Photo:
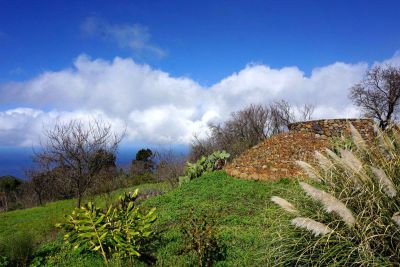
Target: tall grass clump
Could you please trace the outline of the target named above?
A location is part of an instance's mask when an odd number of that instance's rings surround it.
[[[318,152],[315,154],[317,166],[303,163],[299,164],[311,178],[309,182],[299,182],[305,194],[295,196],[289,201],[274,197],[271,200],[293,216],[291,223],[293,225],[292,232],[287,234],[287,244],[281,246],[275,253],[281,253],[281,257],[277,256],[283,264],[294,265],[323,266],[329,265],[340,266],[397,266],[400,261],[400,200],[399,196],[400,184],[400,131],[398,127],[394,126],[385,131],[377,131],[376,135],[368,140],[364,140],[360,133],[350,124],[352,136],[352,145],[348,140],[342,144],[336,142],[335,147],[322,153]]]

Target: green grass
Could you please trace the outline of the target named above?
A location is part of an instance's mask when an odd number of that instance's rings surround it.
[[[192,208],[196,214],[207,214],[215,219],[218,240],[226,246],[226,258],[216,265],[223,266],[258,266],[273,265],[277,260],[274,251],[283,245],[280,242],[282,236],[288,237],[288,233],[294,233],[289,223],[289,217],[276,206],[270,202],[270,196],[277,195],[290,199],[292,195],[296,194],[301,191],[296,181],[285,179],[278,182],[262,182],[234,179],[222,171],[207,174],[163,195],[154,197],[142,202],[143,207],[156,207],[158,218],[156,225],[161,237],[153,253],[157,260],[157,265],[170,266],[194,266],[196,261],[191,253],[181,253],[185,245],[180,228],[181,223],[188,215]],[[68,200],[50,203],[43,207],[16,211],[0,214],[0,236],[11,235],[16,231],[31,229],[38,238],[43,240],[54,228],[54,224],[62,219],[63,215],[70,212],[75,204],[74,200]],[[78,261],[86,267],[84,258],[78,256],[64,262],[59,266],[76,266]],[[165,190],[166,185],[153,185],[138,186],[143,190],[156,187]],[[128,191],[132,189],[125,189],[112,193],[116,196],[123,191]],[[98,196],[95,202],[100,203],[105,200]]]
[[[159,229],[164,230],[162,244],[156,252],[158,263],[169,266],[180,266],[194,263],[189,255],[179,255],[184,244],[179,225],[182,219],[186,217],[192,207],[197,214],[210,214],[215,218],[219,240],[226,245],[227,253],[225,261],[219,264],[226,266],[257,266],[274,263],[274,257],[271,252],[282,232],[292,227],[288,224],[288,217],[277,207],[270,202],[271,195],[290,196],[295,191],[300,191],[296,182],[286,179],[279,182],[260,182],[235,179],[222,172],[215,172],[194,180],[178,189],[161,196],[150,199],[143,204],[149,207],[156,207],[159,218],[157,224]]]
[[[62,220],[64,215],[71,213],[76,204],[76,200],[73,199],[51,202],[39,207],[12,211],[3,213],[0,213],[0,240],[8,236],[18,233],[28,233],[33,236],[34,240],[37,242],[42,242],[55,236],[55,232],[56,230],[54,225]],[[133,188],[135,188],[139,188],[140,191],[144,191],[152,189],[157,189],[165,191],[169,191],[169,185],[165,183],[159,183],[157,184],[144,184]],[[104,206],[108,199],[105,194],[90,199],[99,205]],[[118,195],[122,194],[124,192],[128,192],[134,190],[131,187],[114,191],[111,195],[111,199],[116,199]]]

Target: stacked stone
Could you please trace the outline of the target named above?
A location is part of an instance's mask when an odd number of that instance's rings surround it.
[[[339,137],[343,135],[350,135],[349,122],[351,122],[355,128],[359,131],[364,138],[369,139],[373,136],[374,132],[373,127],[374,123],[372,119],[331,119],[329,120],[317,120],[302,122],[293,123],[288,125],[289,131],[294,132],[309,132],[314,133],[316,138],[322,138]]]
[[[314,151],[322,151],[329,147],[331,138],[343,135],[350,135],[350,131],[348,122],[351,122],[358,131],[368,140],[374,136],[373,121],[368,119],[335,119],[333,120],[320,120],[294,123],[289,126],[289,132],[276,135],[246,151],[232,162],[225,167],[226,172],[232,176],[244,179],[267,180],[275,181],[286,177],[291,178],[304,175],[301,169],[295,164],[295,160],[301,160],[312,163],[314,159]]]

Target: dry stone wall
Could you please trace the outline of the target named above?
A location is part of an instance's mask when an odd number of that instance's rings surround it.
[[[374,133],[373,127],[374,123],[372,119],[327,119],[325,120],[317,120],[301,122],[293,123],[288,126],[290,132],[307,132],[314,133],[316,137],[326,138],[333,137],[338,137],[342,135],[350,135],[349,121],[364,137],[368,139],[372,137]]]
[[[373,121],[368,119],[334,119],[332,120],[318,120],[294,123],[289,126],[289,132],[275,135],[246,151],[241,155],[225,167],[226,172],[232,176],[244,179],[265,180],[271,180],[275,181],[287,177],[303,176],[304,174],[300,168],[295,163],[296,160],[301,160],[312,163],[313,159],[314,151],[322,151],[329,147],[331,138],[343,135],[350,135],[349,122],[353,124],[365,138],[369,139],[373,137],[374,133],[373,126]]]

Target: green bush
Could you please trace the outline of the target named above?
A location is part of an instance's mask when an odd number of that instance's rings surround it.
[[[195,216],[193,210],[191,210],[189,216],[182,221],[181,225],[181,229],[183,233],[186,246],[184,249],[186,252],[191,251],[195,253],[199,266],[212,266],[216,261],[223,260],[225,256],[225,247],[221,245],[216,236],[216,232],[215,221],[209,217],[204,215],[202,216]]]
[[[294,205],[284,199],[274,196],[271,200],[283,208],[294,217],[291,222],[299,232],[298,240],[288,239],[290,250],[282,251],[280,259],[289,265],[333,266],[390,266],[397,265],[400,261],[400,203],[399,199],[400,181],[400,131],[394,128],[384,132],[379,131],[374,141],[365,141],[354,127],[350,125],[352,132],[352,146],[347,142],[337,147],[339,155],[330,150],[323,153],[316,152],[315,156],[319,167],[314,167],[304,162],[297,162],[314,182],[300,182],[301,187],[308,197],[307,203],[301,201],[302,197],[292,196]]]
[[[11,235],[6,237],[1,240],[0,247],[0,266],[28,266],[29,261],[32,257],[35,247],[35,243],[33,238],[31,234],[27,232],[16,232]]]
[[[203,175],[204,173],[222,169],[225,164],[226,164],[226,160],[230,157],[230,154],[224,151],[215,151],[207,157],[203,156],[195,163],[187,162],[185,172],[185,176],[179,177],[179,181],[180,185],[184,183],[197,178]]]
[[[152,226],[156,219],[155,209],[151,209],[149,212],[145,213],[140,212],[139,208],[134,206],[138,193],[138,189],[132,194],[125,194],[120,196],[118,204],[114,207],[110,206],[105,212],[90,202],[86,205],[73,211],[72,215],[68,216],[65,223],[56,225],[67,232],[64,237],[66,244],[71,244],[74,249],[84,249],[100,253],[106,265],[111,258],[117,258],[128,259],[141,256],[141,246],[153,233]]]

